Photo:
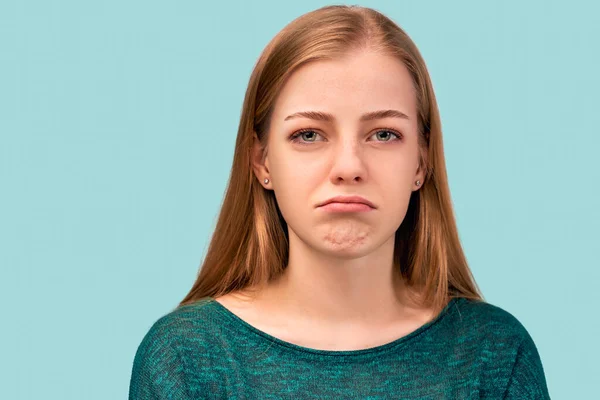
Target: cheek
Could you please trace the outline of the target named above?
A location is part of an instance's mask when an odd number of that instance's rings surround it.
[[[273,186],[273,192],[278,206],[283,218],[289,226],[296,230],[298,225],[302,226],[303,221],[306,222],[310,204],[310,189],[305,181],[300,181],[289,178],[279,174],[276,182]]]
[[[298,167],[297,164],[287,163],[279,165],[270,172],[273,178],[273,187],[278,206],[285,220],[292,226],[306,221],[307,215],[310,215],[311,208],[316,200],[314,194],[317,186],[322,179],[314,168]]]
[[[302,171],[290,168],[283,170],[279,170],[273,175],[274,181],[273,185],[274,191],[281,208],[288,208],[292,207],[295,209],[305,208],[310,200],[313,190],[317,178],[307,171]]]
[[[314,184],[324,170],[323,157],[299,153],[287,152],[282,151],[277,153],[277,155],[272,157],[270,171],[274,181],[276,178],[278,182],[285,183],[294,187],[299,184],[298,190],[312,183]]]
[[[380,155],[374,162],[374,166],[371,170],[381,179],[384,179],[404,187],[408,183],[412,181],[417,171],[418,157],[408,152],[399,152],[395,154]]]
[[[413,186],[417,169],[417,157],[400,155],[402,156],[385,160],[381,163],[390,167],[376,171],[377,178],[376,186],[380,187],[380,192],[383,198],[384,203],[390,212],[395,213],[403,213],[407,207],[413,190]]]

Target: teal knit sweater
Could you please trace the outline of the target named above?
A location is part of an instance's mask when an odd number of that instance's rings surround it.
[[[544,370],[535,344],[525,328],[512,314],[494,305],[462,298],[453,298],[438,316],[409,334],[383,345],[367,349],[340,351],[311,349],[278,339],[252,326],[211,297],[207,297],[192,304],[181,307],[163,316],[154,323],[141,341],[134,358],[129,390],[129,400],[187,399],[474,399],[549,399]]]

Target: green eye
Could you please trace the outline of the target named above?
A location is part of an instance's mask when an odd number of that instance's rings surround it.
[[[293,142],[297,143],[310,142],[314,142],[314,140],[301,141],[300,142],[299,137],[306,134],[311,134],[307,136],[314,138],[318,133],[311,129],[306,129],[299,131],[291,136],[290,139]]]
[[[382,130],[378,131],[374,134],[377,135],[381,133],[381,132],[385,132],[390,133],[395,136],[399,139],[401,139],[401,136],[398,134],[390,130]],[[390,137],[388,133],[387,138],[389,138],[382,141],[390,141]]]

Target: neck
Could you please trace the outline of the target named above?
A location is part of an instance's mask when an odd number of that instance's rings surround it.
[[[414,314],[415,309],[408,306],[406,296],[408,288],[400,275],[399,268],[395,268],[393,262],[394,239],[393,237],[374,252],[361,258],[345,259],[327,257],[306,248],[305,244],[290,235],[290,253],[289,262],[282,275],[269,284],[259,295],[270,312],[277,313],[293,318],[300,322],[318,322],[323,325],[338,326],[342,324],[359,324],[367,326],[385,326]]]

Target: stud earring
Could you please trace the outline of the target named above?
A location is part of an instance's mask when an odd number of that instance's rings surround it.
[[[265,184],[268,184],[269,183],[269,179],[267,178],[265,178],[264,181]]]
[[[421,183],[420,180],[417,180],[416,183],[417,186],[420,186]]]

